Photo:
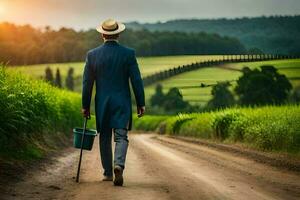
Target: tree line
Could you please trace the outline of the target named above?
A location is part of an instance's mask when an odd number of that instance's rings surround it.
[[[245,66],[242,70],[243,75],[236,80],[236,85],[232,90],[232,81],[219,82],[212,85],[206,85],[202,84],[198,87],[208,87],[212,86],[211,94],[212,98],[208,101],[206,105],[202,107],[198,106],[194,106],[185,101],[179,89],[175,87],[171,88],[167,93],[163,93],[163,88],[161,84],[156,85],[155,94],[150,98],[150,103],[152,107],[152,113],[159,114],[172,114],[182,112],[192,112],[207,111],[231,107],[236,105],[245,106],[283,105],[281,104],[292,103],[296,104],[300,103],[300,90],[299,86],[293,89],[292,85],[286,76],[279,73],[275,67],[270,65],[260,66],[260,69],[251,69]]]
[[[257,69],[251,69],[248,67],[244,67],[242,70],[242,76],[236,81],[237,85],[231,91],[230,89],[231,83],[227,81],[218,83],[213,86],[211,93],[213,97],[208,103],[208,108],[217,109],[229,107],[236,104],[246,106],[254,106],[275,105],[279,105],[287,103],[299,103],[300,96],[299,93],[299,87],[297,87],[292,91],[293,87],[288,78],[284,75],[279,73],[275,67],[271,65],[264,65]],[[239,98],[235,99],[235,95]]]
[[[54,30],[50,27],[46,27],[42,29],[36,29],[29,25],[19,26],[9,23],[0,23],[0,62],[8,63],[10,65],[21,65],[47,63],[70,62],[83,61],[88,50],[99,46],[102,42],[100,35],[96,30],[78,31],[68,28],[62,28],[58,30]],[[217,34],[199,33],[169,32],[171,31],[152,32],[145,30],[135,30],[128,29],[121,35],[120,42],[135,49],[137,56],[152,56],[175,55],[210,54],[243,54],[248,52],[238,39],[231,37],[221,36]]]
[[[241,18],[229,19],[224,18],[216,19],[183,19],[173,20],[161,23],[150,23],[142,24],[135,22],[127,24],[130,27],[136,30],[145,28],[151,31],[173,31],[197,32],[217,33],[222,36],[226,36],[238,38],[247,49],[251,51],[259,51],[270,54],[275,54],[300,55],[300,37],[296,37],[300,34],[300,14],[295,16],[273,16],[265,17],[267,16],[249,18],[245,17]]]
[[[44,76],[45,81],[54,86],[59,87],[57,88],[62,88],[64,87],[69,90],[74,91],[74,85],[75,87],[74,78],[74,69],[71,67],[69,68],[67,76],[65,80],[65,86],[63,86],[62,78],[61,77],[59,68],[58,67],[56,71],[55,78],[52,71],[50,67],[47,67],[45,70],[45,78]]]

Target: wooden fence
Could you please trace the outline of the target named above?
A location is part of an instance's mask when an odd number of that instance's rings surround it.
[[[221,65],[229,63],[251,62],[260,61],[276,60],[287,59],[295,59],[300,58],[300,57],[283,55],[262,54],[260,55],[224,55],[222,59],[210,60],[193,63],[186,65],[179,66],[166,70],[155,73],[151,75],[149,75],[143,78],[144,84],[144,86],[148,86],[155,83],[169,78],[176,75],[187,72],[195,70],[206,67],[215,66]]]

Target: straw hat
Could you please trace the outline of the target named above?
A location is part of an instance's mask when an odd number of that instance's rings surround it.
[[[105,20],[99,27],[98,26],[96,30],[101,33],[103,34],[110,35],[114,35],[120,33],[125,30],[125,25],[122,23],[116,21],[112,19],[109,19]]]

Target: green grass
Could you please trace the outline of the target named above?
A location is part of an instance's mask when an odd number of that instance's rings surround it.
[[[142,76],[146,76],[161,71],[174,67],[181,65],[188,64],[201,61],[213,59],[221,59],[223,55],[208,55],[210,56],[202,55],[188,55],[184,56],[173,56],[151,57],[141,57],[137,58]],[[65,77],[69,68],[72,67],[74,68],[74,76],[81,76],[83,71],[84,66],[84,62],[79,62],[75,63],[65,63],[47,64],[43,64],[23,66],[10,66],[16,69],[21,72],[27,74],[36,78],[40,78],[44,76],[46,67],[49,66],[52,70],[54,74],[57,68],[59,68],[62,76]]]
[[[194,86],[200,85],[202,83],[209,84],[213,84],[218,81],[235,80],[242,74],[240,72],[217,67],[213,68],[207,68],[185,73],[160,82],[164,87],[165,93],[171,87]],[[152,57],[142,57],[138,58],[138,61],[142,75],[145,76],[177,66],[206,60],[218,59],[222,59],[222,55],[210,56],[194,55],[196,56],[174,56]],[[70,66],[74,67],[74,77],[80,77],[76,80],[75,87],[75,91],[80,92],[81,90],[81,79],[84,63],[62,63],[60,64],[44,64],[28,66],[16,66],[9,69],[20,71],[25,74],[27,74],[36,78],[40,78],[44,76],[46,66],[50,66],[55,74],[56,67],[60,69],[64,81],[64,79]],[[256,68],[262,65],[273,65],[279,69],[279,72],[285,74],[289,77],[300,77],[300,59],[295,60],[281,60],[257,62],[235,63],[223,66],[237,69],[241,69],[245,66],[252,68]],[[180,89],[185,99],[186,100],[193,104],[199,104],[204,105],[211,97],[211,87],[205,88]],[[146,88],[146,98],[147,102],[154,92],[155,84]],[[300,80],[291,80],[294,87],[300,85]]]
[[[271,106],[255,108],[231,108],[214,112],[185,114],[180,114],[176,116],[148,116],[141,118],[134,118],[134,128],[138,130],[150,130],[165,134],[185,136],[222,141],[230,143],[238,142],[257,149],[269,151],[278,151],[300,154],[300,105],[289,105],[287,106]]]
[[[300,59],[295,60],[283,60],[271,61],[239,63],[227,64],[222,67],[212,67],[200,69],[175,76],[169,79],[159,82],[164,88],[164,92],[166,92],[172,87],[195,86],[202,84],[200,83],[209,84],[214,84],[219,81],[233,80],[237,80],[242,74],[241,72],[232,70],[226,69],[226,67],[237,69],[241,69],[245,66],[252,68],[257,68],[263,65],[273,65],[278,68],[280,73],[284,74],[288,77],[300,77]],[[205,105],[210,98],[211,100],[211,87],[199,88],[184,88],[180,90],[183,95],[184,99],[194,104],[198,104]],[[154,95],[156,83],[146,88],[146,98],[148,102],[153,93]],[[294,87],[300,85],[300,80],[290,80]],[[235,85],[233,82],[233,86]]]
[[[290,68],[299,68],[300,66],[300,59],[289,59],[287,60],[274,60],[268,61],[250,62],[240,63],[228,64],[228,65],[237,69],[241,69],[242,67],[247,66],[253,69],[254,68],[256,68],[262,65],[272,65],[279,69]]]
[[[142,76],[146,76],[149,75],[175,67],[193,63],[203,61],[216,59],[222,59],[223,55],[207,55],[209,56],[203,55],[197,55],[193,56],[186,55],[188,56],[172,56],[152,57],[144,57],[138,58],[138,61],[142,75]]]
[[[172,87],[178,87],[183,95],[184,99],[192,103],[198,103],[203,104],[207,102],[211,97],[211,87],[200,88],[194,88],[182,89],[179,87],[189,86],[200,86],[201,83],[209,84],[213,84],[218,81],[231,80],[235,80],[239,75],[240,77],[240,72],[225,70],[227,69],[211,68],[205,68],[185,73],[160,82],[163,86],[165,93]],[[145,89],[146,97],[148,101],[154,93],[156,84],[153,84]]]
[[[288,78],[292,78],[295,77],[300,78],[300,59],[294,59],[292,60],[281,60],[271,61],[255,62],[237,63],[225,65],[226,66],[237,69],[241,69],[245,66],[247,66],[251,68],[251,69],[261,67],[259,66],[266,65],[272,65],[278,69],[279,73],[285,74]],[[300,79],[298,80],[291,80],[291,81],[294,86],[299,85],[300,85]]]
[[[207,56],[203,55],[188,55],[186,56],[174,56],[152,57],[141,57],[137,58],[139,65],[141,73],[143,77],[149,75],[171,68],[176,67],[180,65],[188,64],[201,61],[215,59],[220,59],[223,57],[220,55],[211,55]],[[72,67],[74,68],[74,77],[77,78],[75,85],[75,91],[81,92],[81,77],[83,72],[84,64],[83,62],[78,62],[76,63],[65,63],[47,64],[43,64],[23,66],[11,66],[8,70],[19,71],[30,76],[35,78],[42,79],[45,75],[45,70],[47,67],[51,67],[54,77],[58,67],[59,69],[63,80],[63,84],[66,77],[69,68]]]
[[[0,157],[7,157],[19,159],[40,158],[43,154],[43,147],[51,146],[47,140],[53,136],[64,136],[70,136],[71,131],[74,126],[81,126],[82,122],[82,117],[80,112],[81,104],[81,98],[79,94],[55,88],[40,80],[31,79],[15,72],[7,71],[4,67],[0,67],[0,108],[1,112],[0,123]]]

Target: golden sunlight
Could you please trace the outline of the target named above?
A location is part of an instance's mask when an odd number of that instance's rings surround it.
[[[5,9],[4,5],[0,3],[0,16],[4,15],[5,11]]]

